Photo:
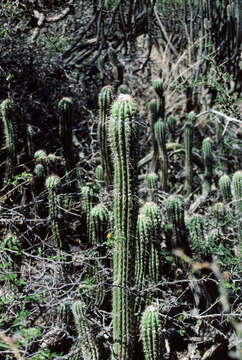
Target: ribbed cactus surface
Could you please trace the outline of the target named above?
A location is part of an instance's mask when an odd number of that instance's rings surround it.
[[[101,160],[104,174],[104,178],[107,184],[110,185],[112,181],[113,173],[113,167],[109,142],[108,131],[108,124],[110,113],[111,105],[114,97],[113,90],[112,86],[106,86],[102,88],[102,89],[99,95],[99,113],[98,134],[98,138],[99,146],[101,154]]]
[[[120,95],[114,103],[112,107],[112,115],[110,119],[110,139],[114,163],[114,229],[113,272],[113,325],[114,357],[121,358],[124,360],[130,359],[134,342],[133,338],[134,314],[134,301],[132,295],[128,289],[133,286],[134,280],[134,258],[136,231],[137,207],[137,120],[137,107],[132,98],[128,95]]]
[[[147,307],[142,316],[141,323],[141,333],[144,351],[145,356],[145,360],[161,360],[163,359],[162,338],[162,334],[161,323],[158,309],[156,305],[151,305]]]

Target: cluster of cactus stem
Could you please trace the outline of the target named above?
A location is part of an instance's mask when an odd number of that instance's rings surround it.
[[[163,360],[163,342],[159,308],[151,302],[158,295],[154,292],[150,295],[146,295],[146,287],[158,286],[162,279],[164,264],[163,247],[171,253],[180,247],[189,257],[192,251],[200,251],[203,256],[199,260],[211,259],[206,255],[221,242],[221,235],[226,225],[226,208],[231,205],[239,219],[242,212],[242,171],[238,170],[231,178],[226,172],[218,180],[219,194],[220,198],[213,208],[213,223],[216,228],[205,238],[205,226],[203,216],[198,214],[190,217],[188,226],[185,220],[185,199],[178,195],[167,195],[169,179],[167,150],[167,140],[174,141],[177,123],[173,117],[166,118],[164,93],[161,79],[156,79],[153,84],[157,98],[149,103],[151,137],[153,150],[151,167],[145,176],[149,192],[148,201],[142,204],[139,210],[138,193],[138,107],[129,93],[129,88],[125,84],[119,87],[117,98],[114,102],[114,89],[110,86],[104,86],[99,97],[99,109],[98,138],[102,163],[96,167],[96,184],[87,183],[80,188],[82,209],[85,218],[90,258],[88,276],[92,278],[94,287],[104,281],[100,271],[106,264],[98,259],[105,256],[105,244],[110,228],[112,233],[113,273],[112,294],[113,358],[127,360],[132,358],[137,335],[137,329],[140,325],[145,360]],[[51,174],[57,157],[40,149],[34,153],[31,147],[31,129],[29,129],[29,156],[34,157],[35,164],[32,191],[37,197],[43,190],[45,185],[48,192],[49,214],[51,232],[58,251],[63,250],[63,240],[60,228],[60,219],[61,215],[58,191],[61,181],[58,175]],[[75,300],[71,306],[79,339],[73,348],[81,350],[71,359],[97,360],[102,357],[93,333],[93,326],[85,311],[86,303],[82,300]],[[72,143],[73,107],[72,100],[65,96],[58,104],[60,121],[59,132],[66,175],[70,174],[75,167]],[[7,162],[5,178],[9,180],[14,175],[17,162],[16,157],[16,137],[13,113],[13,105],[9,100],[5,100],[1,107],[5,130],[7,150]],[[194,184],[193,143],[195,113],[190,112],[184,125],[185,176],[184,195],[189,198],[192,193]],[[202,141],[202,153],[204,168],[204,193],[209,194],[214,178],[214,159],[213,142],[209,137]],[[113,186],[113,200],[111,209],[98,199],[98,191],[102,191],[104,184]],[[67,315],[68,311],[64,305],[59,311],[58,322],[71,322]],[[166,201],[164,210],[165,218],[161,215],[162,211],[159,205],[159,190],[163,190]],[[15,250],[14,246],[19,250],[19,241],[4,244]],[[102,292],[100,299],[95,304],[102,304],[106,293]],[[18,257],[10,254],[14,263],[18,264]],[[111,221],[110,210],[114,211]],[[110,58],[115,58],[110,51]],[[242,232],[240,223],[239,235]],[[83,294],[82,287],[79,294]]]

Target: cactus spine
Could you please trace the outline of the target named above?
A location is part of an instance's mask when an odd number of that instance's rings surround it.
[[[134,279],[134,268],[133,259],[135,248],[136,225],[137,213],[137,188],[136,190],[137,178],[137,109],[136,105],[129,95],[120,95],[112,107],[112,116],[110,119],[110,137],[114,163],[114,225],[115,229],[114,236],[113,265],[114,271],[113,286],[113,326],[114,356],[126,360],[130,359],[132,351],[133,343],[132,334],[133,336],[134,312],[134,302],[132,296],[129,292],[128,288],[133,285]]]
[[[101,91],[99,95],[99,107],[100,111],[98,129],[98,138],[101,155],[101,158],[105,181],[107,185],[111,185],[112,181],[113,166],[112,163],[111,154],[108,141],[108,121],[110,114],[110,110],[113,99],[113,88],[110,86],[105,86]]]
[[[185,125],[184,135],[185,159],[185,165],[186,177],[185,188],[186,196],[188,196],[191,194],[192,190],[193,171],[192,156],[193,135],[193,123],[195,119],[195,115],[192,111],[188,116],[188,119]]]
[[[50,215],[51,225],[52,234],[58,248],[62,250],[62,241],[59,228],[59,210],[58,206],[57,189],[60,184],[61,181],[58,175],[51,175],[45,180],[45,185],[48,191],[49,211]]]
[[[2,102],[1,106],[1,110],[4,126],[4,130],[6,139],[7,155],[5,173],[5,179],[6,181],[11,180],[11,179],[14,175],[15,171],[15,167],[17,163],[16,144],[16,125],[14,119],[15,116],[14,111],[14,104],[8,99],[7,99]]]
[[[149,305],[151,306],[147,307],[142,316],[141,323],[141,334],[142,338],[145,357],[145,360],[163,360],[162,348],[161,327],[161,322],[159,318],[159,314],[157,306],[153,305]]]
[[[93,332],[91,321],[87,318],[85,314],[86,305],[82,300],[78,300],[73,303],[72,307],[72,311],[74,318],[75,323],[78,333],[78,345],[80,348],[81,354],[83,359],[88,360],[100,360],[100,353],[96,342],[95,337],[92,332]]]

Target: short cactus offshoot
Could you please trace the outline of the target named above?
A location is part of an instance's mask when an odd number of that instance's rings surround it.
[[[145,360],[163,360],[162,338],[162,334],[161,323],[157,306],[155,305],[151,305],[147,307],[142,316],[141,323],[141,333],[144,351],[145,356]]]

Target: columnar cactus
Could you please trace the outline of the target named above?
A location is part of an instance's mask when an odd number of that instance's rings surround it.
[[[104,174],[104,178],[107,185],[109,185],[112,183],[113,167],[110,148],[108,140],[108,121],[110,114],[111,105],[113,100],[113,88],[110,86],[104,86],[99,95],[99,107],[100,111],[98,127],[98,139],[101,156],[102,165]]]
[[[60,211],[58,207],[58,205],[57,190],[60,184],[61,180],[59,176],[55,175],[51,175],[46,179],[45,184],[46,187],[48,191],[49,212],[50,216],[52,234],[58,248],[62,250],[62,241],[59,228],[59,217]]]
[[[188,116],[188,119],[185,125],[184,134],[184,138],[185,158],[185,165],[186,177],[185,188],[186,196],[189,196],[192,191],[193,171],[192,155],[193,135],[193,129],[195,117],[195,115],[192,111]]]
[[[73,106],[72,99],[68,97],[63,97],[59,102],[58,106],[59,112],[59,133],[63,154],[66,164],[66,168],[67,172],[73,171],[74,165],[73,151],[72,140],[73,115]]]
[[[133,298],[129,291],[129,287],[133,286],[134,280],[134,265],[132,257],[134,257],[136,232],[137,206],[137,123],[137,108],[132,98],[128,95],[120,95],[112,107],[112,116],[110,119],[110,140],[113,154],[114,164],[114,229],[113,272],[113,324],[114,358],[130,359],[133,345],[134,303]]]
[[[213,144],[211,139],[209,138],[207,138],[203,140],[202,145],[202,150],[204,162],[205,169],[204,178],[209,191],[211,186],[213,175],[213,157],[212,148]]]
[[[242,212],[242,170],[238,170],[238,171],[234,173],[232,179],[232,183],[233,197],[236,202],[236,207],[238,211],[238,212]]]
[[[168,162],[166,148],[166,127],[164,122],[159,120],[154,124],[154,132],[158,150],[158,160],[160,165],[161,175],[161,186],[162,190],[166,191],[167,189],[168,166]]]
[[[16,126],[15,121],[16,115],[14,112],[15,107],[12,101],[8,99],[7,99],[2,102],[1,107],[2,118],[3,118],[5,137],[6,139],[7,155],[5,173],[5,180],[7,181],[11,180],[14,175],[17,162],[16,145]]]
[[[163,345],[161,323],[158,309],[156,305],[151,305],[147,307],[142,316],[141,323],[141,333],[144,351],[145,356],[145,360],[162,360],[163,356],[162,345]]]
[[[171,247],[172,249],[181,248],[186,252],[184,253],[189,253],[189,247],[187,237],[185,224],[184,217],[184,201],[182,197],[172,195],[167,199],[166,206],[168,218],[168,222],[172,225],[172,230],[173,234]]]
[[[83,359],[88,360],[97,360],[101,359],[101,355],[96,341],[95,336],[93,333],[93,326],[90,320],[87,318],[85,313],[86,305],[82,300],[78,300],[73,303],[72,307],[72,311],[74,318],[75,323],[78,333],[78,347],[80,347],[80,351]]]
[[[162,270],[161,257],[161,250],[160,246],[162,241],[161,233],[162,221],[160,208],[153,202],[149,202],[145,204],[140,208],[140,214],[143,214],[150,218],[151,222],[151,232],[150,237],[148,269],[148,275],[149,281],[153,283],[153,284],[157,284],[161,279]]]
[[[152,226],[152,222],[150,218],[144,214],[140,214],[138,217],[137,226],[137,238],[136,245],[135,268],[135,277],[136,289],[138,293],[135,300],[135,314],[140,313],[145,305],[145,298],[142,292],[144,290],[149,279],[148,267],[149,261],[148,257],[150,252],[150,247],[152,239],[152,233],[153,231]]]
[[[159,103],[159,113],[160,117],[164,120],[165,116],[165,100],[162,81],[159,77],[158,79],[154,80],[153,85],[153,87],[158,97]]]
[[[219,189],[224,202],[225,203],[230,202],[232,197],[231,188],[231,182],[230,177],[226,174],[225,174],[221,176],[219,180]]]
[[[147,174],[146,178],[147,182],[148,189],[150,193],[151,199],[151,201],[156,201],[157,199],[157,193],[158,189],[159,179],[158,175],[156,173],[152,172],[152,173]]]
[[[106,238],[109,225],[109,213],[107,209],[103,203],[99,203],[101,204],[96,205],[91,209],[90,214],[90,222],[89,226],[90,226],[89,234],[90,236],[89,241],[91,245],[93,245],[102,244]]]
[[[96,176],[97,181],[101,186],[104,182],[104,173],[102,165],[98,165],[96,168],[95,174]]]
[[[176,127],[176,119],[171,116],[170,115],[167,119],[168,136],[168,140],[171,141],[173,141],[175,139]]]

